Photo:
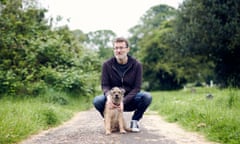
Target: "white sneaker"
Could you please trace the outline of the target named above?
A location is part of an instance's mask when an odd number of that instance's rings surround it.
[[[140,132],[139,125],[137,120],[132,120],[130,126],[130,127],[133,133],[134,132]]]

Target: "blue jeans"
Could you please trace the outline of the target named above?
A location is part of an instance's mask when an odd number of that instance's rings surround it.
[[[128,112],[133,111],[135,111],[132,117],[132,120],[136,120],[139,121],[142,117],[144,113],[148,107],[151,103],[152,99],[152,95],[151,97],[150,93],[144,92],[138,92],[134,97],[127,105],[124,105],[124,111]],[[106,96],[102,95],[98,96],[96,96],[93,101],[93,104],[95,107],[100,113],[103,118],[104,116],[104,114],[103,114],[106,101]]]

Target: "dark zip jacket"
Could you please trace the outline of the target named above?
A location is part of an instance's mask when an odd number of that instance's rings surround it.
[[[117,68],[117,61],[115,57],[112,58],[103,63],[102,70],[101,84],[104,94],[106,94],[112,87],[117,86],[122,88],[125,89],[126,93],[125,91],[124,104],[125,104],[129,103],[135,95],[139,92],[141,88],[142,78],[142,65],[137,60],[132,57],[128,55],[128,59],[127,68],[125,72],[121,75]]]

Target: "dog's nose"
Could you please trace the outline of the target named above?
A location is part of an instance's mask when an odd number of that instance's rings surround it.
[[[116,98],[119,98],[119,95],[115,95]]]

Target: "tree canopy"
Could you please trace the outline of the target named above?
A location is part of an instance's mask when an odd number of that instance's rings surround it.
[[[204,82],[209,83],[210,79],[222,86],[240,86],[239,80],[240,64],[239,55],[240,57],[239,46],[239,16],[240,12],[238,0],[221,1],[217,0],[210,1],[190,0],[185,0],[177,10],[165,5],[160,5],[153,7],[141,18],[141,22],[129,30],[133,34],[130,38],[131,42],[132,42],[133,54],[141,58],[141,61],[144,66],[144,76],[145,80],[148,84],[148,88],[153,89],[173,89],[180,88],[186,83],[197,82],[195,83]]]
[[[11,94],[15,95],[22,94],[26,95],[37,94],[49,86],[56,89],[71,92],[77,94],[88,95],[94,92],[95,82],[98,77],[100,69],[99,62],[92,52],[83,47],[83,41],[85,40],[85,36],[80,31],[71,31],[66,27],[52,28],[47,22],[45,15],[46,10],[35,7],[34,1],[28,1],[17,0],[13,1],[0,1],[0,35],[1,33],[0,40],[0,88],[1,86],[0,94]],[[34,3],[24,3],[26,2],[32,2]]]
[[[149,90],[170,89],[178,89],[183,87],[186,83],[207,82],[213,80],[222,86],[229,86],[240,87],[240,40],[240,8],[238,0],[214,0],[210,1],[192,0],[185,0],[181,6],[177,9],[166,5],[157,5],[151,8],[140,18],[140,22],[128,30],[131,34],[129,38],[131,51],[130,54],[139,58],[143,66],[144,88]],[[39,93],[49,86],[55,89],[86,95],[94,93],[94,89],[97,85],[96,80],[99,80],[101,63],[104,60],[112,56],[112,40],[117,36],[112,30],[99,30],[85,34],[80,30],[71,31],[68,26],[56,27],[52,27],[53,19],[47,19],[45,15],[47,10],[42,8],[36,7],[37,0],[18,0],[12,1],[0,0],[0,88],[0,95],[5,94],[35,94]]]
[[[213,62],[214,66],[214,74],[215,80],[223,86],[227,86],[231,85],[236,86],[240,86],[240,78],[239,74],[240,70],[240,62],[239,58],[240,54],[239,44],[240,24],[240,5],[238,0],[220,0],[205,1],[195,0],[185,0],[183,4],[180,8],[177,17],[177,22],[176,29],[178,41],[181,49],[185,51],[184,55],[188,57],[202,57],[199,61],[206,62]]]

